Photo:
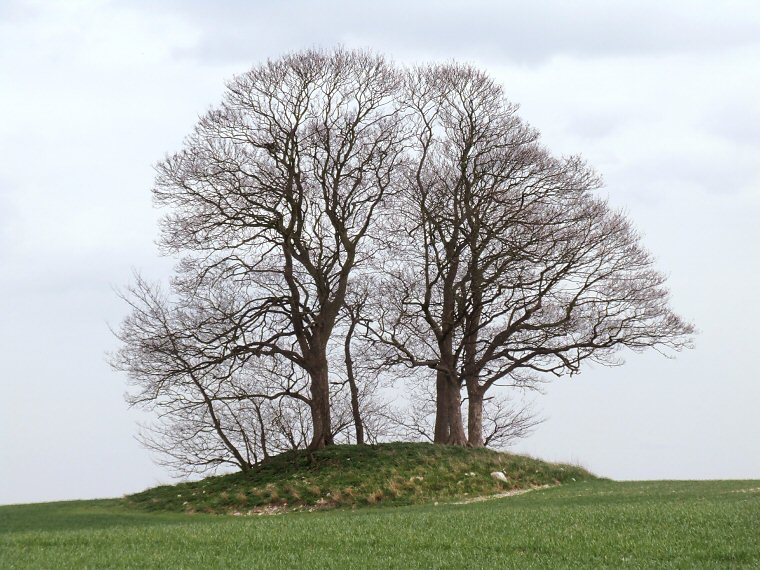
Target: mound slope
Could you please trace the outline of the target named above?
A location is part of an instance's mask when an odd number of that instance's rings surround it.
[[[485,449],[471,449],[422,443],[390,443],[371,446],[334,446],[314,452],[294,451],[271,457],[249,472],[210,477],[199,481],[157,487],[126,497],[128,504],[145,510],[196,513],[254,514],[382,504],[395,505],[461,501],[515,490],[597,479],[594,475],[577,466],[550,463],[528,457]],[[501,471],[507,476],[506,483],[490,476],[493,471]]]

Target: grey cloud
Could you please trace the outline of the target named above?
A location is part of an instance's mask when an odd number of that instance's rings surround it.
[[[567,130],[573,134],[583,138],[596,139],[610,136],[625,126],[626,121],[612,112],[601,112],[597,113],[589,113],[575,116],[569,119]],[[628,117],[628,122],[632,119]]]
[[[2,259],[7,251],[6,245],[12,240],[12,230],[11,225],[14,219],[15,213],[15,207],[11,200],[11,196],[12,188],[10,182],[0,177],[0,259]]]
[[[703,126],[709,132],[729,141],[739,142],[743,144],[756,147],[760,146],[760,105],[756,105],[757,108],[738,107],[723,107],[703,120]]]
[[[176,0],[162,5],[177,17],[191,22],[201,30],[201,36],[196,46],[177,55],[207,62],[260,60],[262,48],[268,56],[303,47],[303,38],[308,37],[313,45],[332,45],[340,42],[352,45],[367,45],[396,54],[402,52],[425,57],[468,57],[486,53],[490,60],[523,63],[536,63],[560,54],[582,57],[707,51],[756,43],[760,37],[760,13],[752,3],[732,3],[733,9],[720,4],[680,2],[619,2],[612,4],[588,0],[562,3],[542,1],[518,5],[481,0],[464,4],[457,2],[404,2],[397,0],[381,3],[362,3],[337,0],[317,3],[302,0],[285,4],[228,0],[212,3]],[[155,9],[154,5],[141,2],[145,9]]]
[[[5,2],[0,3],[0,23],[5,24],[11,23],[12,24],[29,21],[39,14],[40,10],[38,6],[30,5],[30,3],[17,0],[10,0]]]
[[[649,192],[659,192],[673,184],[698,188],[705,192],[717,195],[728,196],[750,190],[760,181],[760,166],[747,160],[739,160],[730,168],[726,168],[727,163],[724,157],[710,157],[700,153],[680,152],[675,148],[672,153],[653,156],[646,160],[641,160],[634,164],[628,164],[617,172],[614,178],[617,184],[633,185],[637,188],[637,192],[643,195]]]

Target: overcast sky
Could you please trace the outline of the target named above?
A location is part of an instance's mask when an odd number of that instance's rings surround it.
[[[542,132],[545,144],[558,154],[581,154],[604,175],[609,201],[627,211],[669,279],[674,308],[701,329],[694,349],[669,360],[657,354],[627,355],[625,366],[588,368],[577,378],[556,380],[535,403],[547,421],[514,449],[542,458],[578,462],[600,475],[618,479],[701,478],[760,478],[760,385],[757,342],[760,280],[760,4],[756,2],[636,1],[453,2],[245,1],[1,1],[0,6],[0,433],[0,503],[117,496],[171,479],[133,439],[139,417],[124,404],[125,379],[108,368],[103,354],[116,346],[107,324],[117,325],[127,311],[112,289],[127,284],[133,267],[153,278],[165,278],[173,262],[158,256],[154,243],[158,213],[151,206],[152,164],[180,146],[201,112],[220,101],[225,80],[264,59],[307,47],[369,47],[402,63],[455,59],[480,65],[502,81],[510,98],[521,105],[521,116]]]

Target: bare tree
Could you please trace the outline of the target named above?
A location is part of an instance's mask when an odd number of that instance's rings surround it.
[[[184,149],[160,162],[154,193],[157,204],[171,208],[163,221],[161,244],[167,252],[186,254],[185,274],[192,276],[181,285],[188,296],[194,288],[214,286],[224,280],[237,280],[246,291],[247,300],[233,320],[236,334],[235,354],[284,357],[308,374],[313,449],[332,443],[328,344],[343,304],[352,270],[370,255],[364,245],[372,231],[376,209],[395,186],[403,153],[403,137],[397,74],[382,58],[368,53],[338,50],[328,53],[308,51],[271,61],[235,78],[228,84],[224,104],[206,114],[185,142]]]
[[[244,353],[236,354],[227,334],[233,327],[227,319],[237,313],[234,296],[227,290],[214,289],[214,298],[197,295],[192,299],[172,300],[158,288],[136,276],[135,282],[123,296],[133,309],[116,334],[123,344],[110,360],[113,367],[128,374],[131,388],[127,398],[130,405],[157,412],[157,421],[143,427],[141,441],[148,447],[162,453],[163,462],[179,473],[200,472],[231,464],[245,471],[272,452],[304,445],[302,427],[292,425],[310,405],[307,376],[290,361],[278,355],[254,359]]]
[[[504,395],[497,394],[484,399],[482,422],[483,445],[499,449],[503,449],[512,445],[518,440],[528,436],[544,420],[537,416],[530,405],[514,402]]]
[[[481,72],[468,66],[447,65],[417,69],[408,80],[408,95],[416,120],[416,157],[408,171],[406,192],[394,219],[399,229],[384,265],[386,305],[377,311],[374,326],[375,338],[386,346],[385,362],[436,370],[436,442],[483,446],[483,403],[486,392],[495,385],[530,387],[545,374],[576,373],[585,358],[612,363],[619,348],[669,347],[677,350],[687,345],[694,328],[670,311],[663,279],[622,214],[613,211],[592,193],[600,186],[597,176],[579,158],[555,159],[538,144],[538,133],[521,122],[499,86]],[[464,435],[460,394],[462,386],[467,388],[468,434]]]
[[[234,281],[218,284],[211,290],[194,289],[192,298],[181,295],[169,296],[137,275],[132,286],[122,295],[133,310],[115,333],[123,345],[109,360],[115,369],[127,373],[131,389],[126,398],[131,405],[156,413],[156,421],[142,426],[139,438],[144,445],[157,453],[157,460],[180,475],[213,471],[224,466],[233,466],[245,471],[269,456],[286,450],[306,448],[313,436],[308,375],[290,360],[279,355],[257,356],[234,349],[241,341],[229,332],[236,329],[234,320],[247,299],[239,295]],[[381,400],[379,376],[368,374],[368,363],[358,362],[347,382],[343,361],[346,355],[342,347],[329,353],[331,365],[330,397],[333,410],[330,436],[339,442],[375,442],[388,433],[387,404]],[[357,437],[353,440],[350,428],[355,426]]]
[[[462,205],[472,197],[474,181],[488,178],[485,184],[498,185],[498,176],[509,176],[509,165],[500,158],[505,154],[518,152],[535,141],[536,135],[521,124],[514,114],[514,108],[506,103],[498,86],[473,68],[454,66],[432,66],[411,71],[407,78],[407,93],[415,124],[415,158],[407,171],[405,192],[394,216],[396,230],[383,271],[386,277],[385,290],[382,296],[386,303],[377,313],[374,326],[377,338],[392,348],[387,355],[387,362],[434,369],[436,374],[436,415],[434,440],[439,443],[465,444],[467,440],[463,424],[460,393],[463,379],[458,366],[463,348],[462,327],[465,314],[462,301],[467,293],[467,269],[472,265],[465,225],[467,213]]]
[[[530,389],[554,375],[578,373],[586,358],[607,364],[619,362],[620,349],[680,349],[688,345],[694,328],[670,311],[664,281],[627,219],[593,194],[601,185],[598,177],[579,157],[556,158],[540,145],[538,133],[521,121],[499,84],[470,66],[441,65],[416,68],[402,75],[377,55],[340,49],[327,53],[310,50],[265,63],[230,81],[223,103],[203,116],[181,151],[160,161],[153,197],[168,210],[162,221],[161,248],[181,259],[167,296],[139,279],[125,297],[133,309],[117,334],[124,344],[112,361],[134,383],[129,402],[158,411],[159,418],[146,437],[147,445],[166,451],[170,463],[200,471],[230,464],[245,470],[272,453],[305,446],[316,449],[337,441],[376,442],[397,427],[408,437],[458,445],[504,445],[528,432],[537,422],[529,409],[511,406],[501,395],[508,388]],[[398,417],[378,395],[402,375],[415,379],[407,417]]]

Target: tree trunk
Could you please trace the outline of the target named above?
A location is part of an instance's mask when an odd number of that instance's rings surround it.
[[[448,400],[448,385],[445,374],[439,370],[436,375],[436,409],[434,433],[434,443],[446,443],[448,439],[449,427],[448,408],[447,404]]]
[[[448,400],[450,409],[449,416],[449,444],[454,445],[465,446],[467,441],[463,423],[461,408],[461,397],[460,386],[454,382],[450,382],[450,391]]]
[[[360,445],[364,445],[364,428],[360,411],[358,393],[358,389],[354,377],[349,377],[349,384],[351,395],[351,406],[356,435],[356,444]]]
[[[321,363],[311,367],[310,374],[311,384],[310,389],[311,401],[310,406],[313,428],[313,436],[308,448],[312,450],[324,448],[325,446],[332,445],[333,441],[331,429],[331,419],[329,395],[329,388],[328,369],[326,358],[323,358]]]
[[[483,393],[480,389],[468,387],[468,446],[475,448],[484,447],[483,432]]]
[[[349,385],[351,397],[351,407],[355,428],[357,445],[364,445],[364,428],[361,416],[359,401],[359,391],[354,373],[353,360],[351,352],[351,340],[356,325],[356,321],[352,321],[346,336],[344,343],[344,354],[347,378]]]
[[[460,387],[445,371],[438,370],[437,375],[436,416],[434,442],[437,443],[463,446],[467,444],[467,440],[464,429],[461,411],[461,404]]]

